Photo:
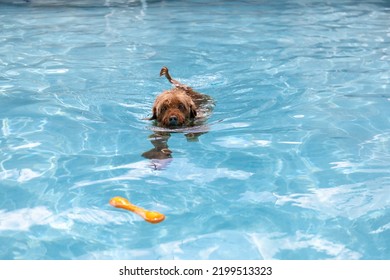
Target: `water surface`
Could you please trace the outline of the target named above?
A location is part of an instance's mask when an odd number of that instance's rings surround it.
[[[386,1],[276,1],[116,1],[2,0],[0,7],[0,259],[390,259],[390,200],[390,3]],[[196,141],[188,141],[183,133],[173,133],[168,142],[173,157],[162,161],[146,159],[141,155],[153,147],[148,138],[153,133],[152,124],[144,119],[150,115],[154,98],[171,85],[157,74],[164,65],[169,67],[173,77],[214,98],[216,105],[208,123],[208,131]],[[167,218],[162,224],[152,225],[131,213],[111,207],[107,202],[113,196],[124,196],[137,205],[164,213]]]

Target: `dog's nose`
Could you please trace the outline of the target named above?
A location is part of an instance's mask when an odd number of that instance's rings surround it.
[[[174,125],[173,126],[177,125],[178,121],[178,120],[177,116],[173,115],[169,117],[169,121],[170,125]]]

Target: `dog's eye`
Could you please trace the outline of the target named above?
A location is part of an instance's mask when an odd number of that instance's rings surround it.
[[[178,109],[182,111],[186,109],[185,108],[184,104],[180,103],[178,106]]]
[[[162,106],[160,110],[161,110],[162,113],[166,111],[167,110],[167,106]]]

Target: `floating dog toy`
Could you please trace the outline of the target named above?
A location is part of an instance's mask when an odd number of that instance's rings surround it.
[[[149,211],[139,207],[132,204],[126,199],[122,197],[115,197],[110,200],[110,205],[115,206],[113,207],[125,209],[133,212],[137,214],[143,218],[146,221],[153,224],[161,222],[165,219],[165,215],[155,211]]]

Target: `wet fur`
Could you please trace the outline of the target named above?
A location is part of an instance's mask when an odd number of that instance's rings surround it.
[[[169,120],[174,115],[177,119],[177,127],[190,125],[197,115],[197,107],[194,101],[193,102],[193,97],[198,94],[190,90],[185,90],[181,88],[173,88],[173,89],[165,91],[158,96],[155,101],[152,109],[153,115],[150,120],[156,120],[158,126],[169,128],[172,127]]]
[[[152,110],[152,117],[147,119],[155,121],[156,126],[170,129],[183,128],[197,126],[202,126],[212,111],[214,106],[214,101],[210,96],[196,92],[192,88],[177,81],[171,78],[166,67],[162,67],[160,76],[165,75],[169,82],[175,86],[174,88],[164,91],[155,99]],[[154,147],[148,151],[144,152],[141,156],[154,160],[167,160],[172,158],[172,152],[168,146],[168,140],[172,134],[167,130],[166,132],[157,132],[150,136],[149,138]],[[185,134],[188,141],[197,141],[198,137],[208,131],[190,132]],[[157,169],[162,167],[154,161],[153,165]],[[171,119],[174,115],[176,122],[172,125]]]

